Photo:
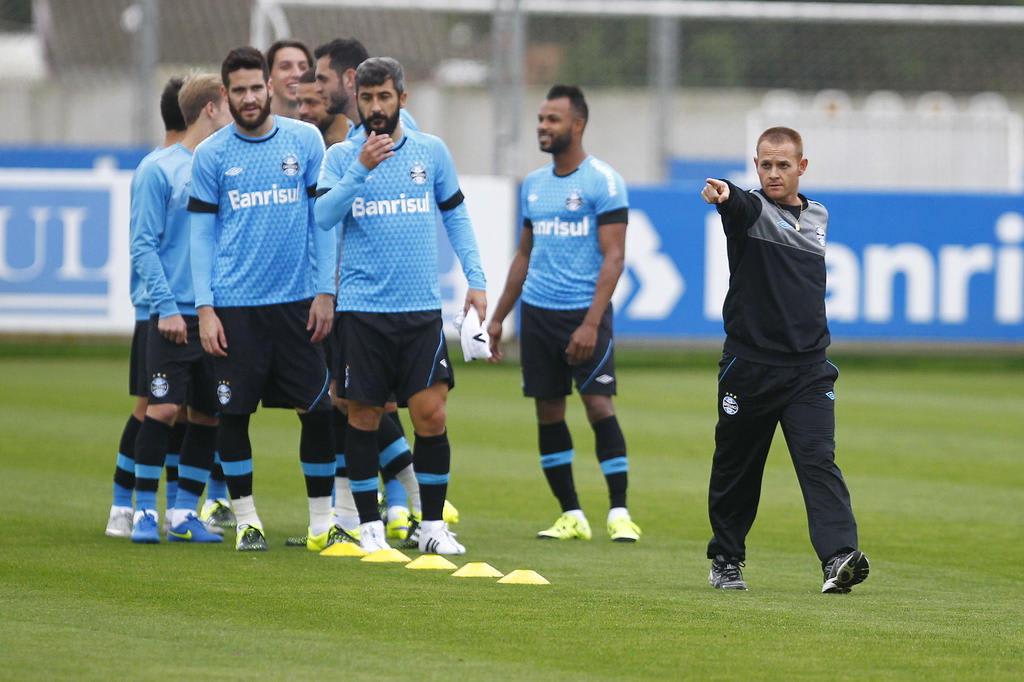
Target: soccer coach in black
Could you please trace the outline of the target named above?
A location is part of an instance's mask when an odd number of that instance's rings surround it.
[[[806,506],[811,542],[822,563],[824,575],[823,593],[845,593],[868,576],[868,558],[857,549],[857,530],[846,485],[835,460],[834,384],[839,370],[827,360],[825,351],[830,342],[825,309],[826,276],[825,247],[828,213],[824,206],[799,194],[799,178],[807,168],[799,132],[778,126],[767,130],[758,138],[755,161],[761,189],[747,192],[723,180],[708,179],[700,195],[719,210],[727,240],[730,282],[723,309],[726,338],[719,371],[716,443],[709,488],[709,516],[714,535],[706,553],[712,561],[709,583],[719,589],[747,589],[740,570],[745,559],[745,538],[756,516],[765,462],[776,427],[780,422],[793,461]]]

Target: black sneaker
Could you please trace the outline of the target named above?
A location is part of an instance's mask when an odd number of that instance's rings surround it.
[[[861,583],[869,576],[869,560],[863,552],[855,550],[850,552],[840,552],[829,559],[823,566],[824,583],[822,587],[822,593],[848,593],[854,585]]]
[[[711,586],[718,589],[737,590],[748,590],[747,583],[743,580],[741,569],[745,564],[735,559],[718,555],[713,559],[708,579]]]
[[[239,525],[237,529],[236,540],[236,551],[267,551],[268,547],[264,536],[260,528],[250,525]]]

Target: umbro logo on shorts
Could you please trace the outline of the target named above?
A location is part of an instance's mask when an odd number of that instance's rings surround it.
[[[441,366],[448,368],[448,364],[446,359],[442,358],[440,361]]]
[[[615,379],[611,376],[606,374],[602,374],[594,379],[597,383],[604,385],[610,384]]]
[[[834,391],[830,391],[824,394],[830,400],[834,401],[836,398]]]

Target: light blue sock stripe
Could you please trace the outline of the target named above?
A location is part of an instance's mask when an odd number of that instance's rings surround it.
[[[334,477],[337,465],[333,462],[320,463],[306,462],[302,462],[302,469],[305,476],[312,477]]]
[[[165,467],[178,467],[180,462],[180,455],[176,454],[172,454],[168,453],[165,457]]]
[[[135,464],[133,459],[131,459],[124,455],[119,453],[117,457],[116,463],[116,467],[128,472],[134,472],[134,468]]]
[[[379,459],[379,463],[382,468],[402,454],[410,450],[408,442],[404,437],[400,437],[380,452]]]
[[[237,477],[247,475],[253,473],[253,460],[250,458],[239,461],[222,461],[222,466],[225,476]]]
[[[350,488],[353,493],[373,492],[377,490],[377,478],[358,480],[350,479]]]
[[[173,508],[178,509],[186,509],[194,512],[197,509],[199,500],[198,496],[191,492],[184,490],[179,487],[175,500],[173,504]]]
[[[541,456],[541,464],[542,468],[550,468],[564,465],[572,463],[574,456],[574,449],[564,451],[542,455]]]
[[[449,483],[449,474],[444,474],[422,473],[416,472],[416,479],[420,485],[441,485]]]
[[[113,504],[117,506],[130,507],[132,506],[132,500],[133,490],[114,483],[113,486]]]
[[[142,490],[136,492],[136,503],[135,507],[136,511],[151,509],[156,509],[157,505],[157,491],[140,491]]]
[[[215,451],[214,454],[214,464],[222,464],[222,460],[221,460],[219,451]]]
[[[628,462],[626,456],[621,456],[599,462],[602,471],[605,476],[628,472]]]
[[[155,479],[160,479],[164,467],[152,465],[144,465],[136,463],[134,469],[136,478]]]
[[[187,465],[181,465],[179,468],[179,479],[186,479],[205,484],[209,476],[209,471],[201,468]]]
[[[337,468],[346,468],[347,466],[346,457],[344,453],[337,453],[335,460],[335,464]]]

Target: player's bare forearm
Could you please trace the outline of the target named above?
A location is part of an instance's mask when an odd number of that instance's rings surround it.
[[[527,276],[530,258],[532,253],[533,239],[532,229],[527,225],[521,233],[519,244],[510,266],[503,291],[493,312],[492,321],[502,322],[511,311],[520,296]]]
[[[605,258],[600,271],[592,302],[582,324],[588,324],[597,328],[609,304],[618,281],[624,269],[624,260],[621,255],[614,259]]]
[[[603,255],[603,259],[595,287],[595,292],[590,306],[583,322],[584,325],[592,325],[595,329],[599,324],[609,304],[619,279],[624,269],[625,235],[626,223],[615,223],[601,226],[599,234],[599,245]]]
[[[508,273],[505,285],[493,312],[492,319],[498,322],[502,322],[512,310],[521,294],[528,268],[528,258],[518,252],[514,257]]]

